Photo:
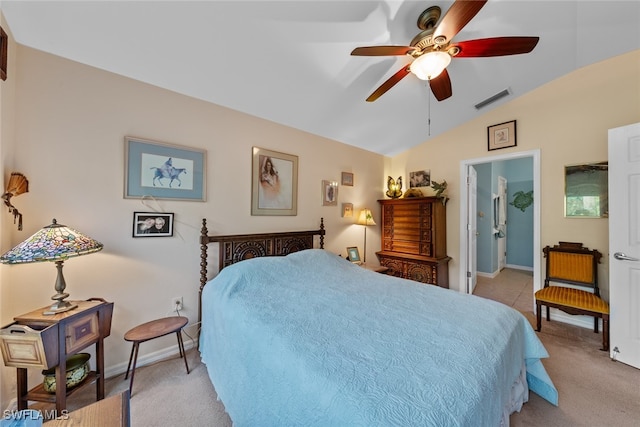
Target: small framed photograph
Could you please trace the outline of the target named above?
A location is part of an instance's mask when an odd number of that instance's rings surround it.
[[[353,217],[353,204],[351,203],[343,203],[342,206],[342,217]]]
[[[273,151],[257,147],[252,147],[252,182],[251,215],[258,216],[272,215],[276,216],[297,215],[298,156]]]
[[[174,213],[142,212],[134,212],[133,225],[133,237],[169,237],[173,236],[173,231]]]
[[[192,201],[205,201],[206,197],[205,191],[206,151],[131,137],[125,137],[125,179],[124,198],[135,198],[152,197],[156,199],[166,199]]]
[[[341,180],[341,184],[345,186],[353,186],[354,184],[354,174],[349,172],[342,172]]]
[[[424,187],[428,187],[431,185],[430,178],[430,170],[422,170],[420,171],[410,172],[409,177],[410,175],[410,188]]]
[[[488,127],[488,151],[506,148],[517,146],[516,137],[516,120],[511,121],[491,126]]]
[[[322,206],[337,206],[338,192],[338,183],[334,181],[323,180],[321,189],[322,193]]]
[[[347,247],[347,252],[348,260],[352,262],[353,263],[360,264],[362,263],[359,252],[358,247]]]

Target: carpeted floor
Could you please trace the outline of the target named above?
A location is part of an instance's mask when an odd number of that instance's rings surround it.
[[[590,330],[561,323],[544,321],[539,337],[551,356],[543,362],[559,393],[559,407],[555,407],[533,393],[521,412],[511,415],[511,426],[597,426],[614,425],[619,427],[638,426],[640,418],[640,370],[610,360],[607,353],[600,351],[601,337]],[[192,372],[187,376],[183,361],[178,357],[139,368],[136,372],[133,395],[131,399],[131,426],[200,426],[223,427],[231,426],[231,422],[217,396],[196,350],[189,350],[187,356]],[[521,310],[534,325],[531,273],[514,270],[506,270],[495,279],[480,278],[475,294],[497,300]],[[128,388],[128,383],[122,375],[106,380],[106,394],[113,395]],[[92,393],[76,393],[70,397],[68,405],[71,410],[91,403]]]

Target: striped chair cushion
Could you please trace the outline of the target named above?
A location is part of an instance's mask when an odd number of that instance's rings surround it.
[[[536,292],[535,295],[536,300],[544,304],[545,302],[563,305],[569,307],[586,310],[597,313],[609,314],[609,304],[594,294],[589,292],[577,289],[557,286],[549,286]]]

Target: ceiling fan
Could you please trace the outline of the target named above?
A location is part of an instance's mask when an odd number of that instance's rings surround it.
[[[429,81],[430,88],[438,102],[448,98],[452,95],[451,81],[446,68],[453,57],[484,57],[501,56],[530,53],[538,43],[539,37],[521,37],[517,36],[488,38],[456,42],[451,41],[458,33],[483,7],[487,0],[456,0],[439,23],[441,9],[437,6],[430,7],[420,14],[417,25],[422,31],[415,36],[409,46],[381,46],[359,47],[350,52],[355,56],[378,56],[407,55],[413,58],[412,62],[404,66],[373,92],[365,101],[372,102],[380,97],[411,72],[421,79]]]

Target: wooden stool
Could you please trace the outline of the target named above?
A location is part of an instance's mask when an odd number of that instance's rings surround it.
[[[125,378],[127,380],[133,359],[133,367],[131,371],[131,376],[129,390],[131,396],[138,353],[140,343],[167,335],[172,333],[176,333],[180,355],[184,360],[187,373],[189,375],[189,369],[184,348],[181,332],[183,327],[188,324],[188,318],[180,316],[172,316],[151,321],[135,327],[128,331],[124,336],[124,340],[133,342],[133,345]]]

